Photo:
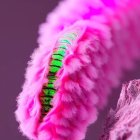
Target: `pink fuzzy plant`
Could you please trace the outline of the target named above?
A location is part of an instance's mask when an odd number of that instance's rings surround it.
[[[140,58],[140,30],[139,26],[140,22],[140,7],[139,9],[140,0],[68,0],[66,1],[62,1],[58,7],[49,15],[46,22],[40,28],[39,47],[34,52],[29,63],[25,76],[26,80],[23,86],[23,90],[19,95],[17,99],[17,109],[15,113],[17,121],[19,122],[19,128],[22,133],[30,139],[35,140],[81,140],[85,138],[85,134],[88,126],[96,121],[98,115],[98,111],[106,105],[108,96],[112,88],[118,86],[122,73],[124,69],[133,69],[134,60]],[[45,76],[48,71],[50,57],[52,53],[53,48],[56,48],[58,40],[66,33],[71,31],[76,32],[78,37],[69,47],[67,51],[68,52],[63,61],[63,66],[58,73],[58,77],[55,85],[58,89],[55,94],[52,101],[52,108],[44,118],[42,122],[40,122],[40,115],[41,105],[39,100],[39,96],[43,85],[47,80]]]

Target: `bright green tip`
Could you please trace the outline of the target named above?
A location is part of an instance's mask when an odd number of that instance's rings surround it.
[[[60,66],[61,67],[62,66],[62,62],[58,60],[52,60],[51,63],[51,65]]]
[[[64,56],[65,56],[65,50],[61,49],[58,50],[53,53],[54,54]]]
[[[50,72],[54,72],[54,73],[58,72],[60,68],[59,67],[51,66],[50,68]]]

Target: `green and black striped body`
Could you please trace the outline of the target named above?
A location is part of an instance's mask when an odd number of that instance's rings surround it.
[[[72,43],[76,38],[77,36],[78,35],[73,32],[70,33],[66,34],[65,33],[63,37],[58,40],[57,45],[58,43],[57,48],[54,49],[50,59],[49,67],[49,71],[47,75],[46,76],[47,80],[48,78],[48,82],[43,86],[41,95],[40,96],[41,106],[42,104],[41,113],[41,117],[43,118],[49,111],[52,108],[51,101],[53,97],[56,92],[56,87],[55,89],[54,82],[56,81],[57,77],[56,75],[57,73],[63,65],[63,60],[66,54],[66,52],[69,46],[73,44]]]

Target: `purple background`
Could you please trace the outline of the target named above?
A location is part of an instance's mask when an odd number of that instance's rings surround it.
[[[0,107],[1,114],[0,115],[0,140],[26,140],[26,138],[21,135],[18,131],[18,123],[15,121],[14,112],[16,108],[16,98],[20,91],[21,91],[21,87],[24,81],[24,77],[25,69],[27,65],[27,61],[30,60],[30,56],[33,51],[37,46],[38,28],[39,24],[45,21],[45,18],[48,12],[52,10],[58,2],[58,0],[40,0],[42,1],[36,0],[0,0],[0,86],[1,90]],[[110,107],[108,106],[99,116],[99,120],[95,124],[90,126],[88,130],[86,140],[98,140],[103,122],[103,118]],[[140,78],[140,67],[138,67],[139,62],[138,61],[137,66],[133,72],[126,73],[123,79],[125,81],[136,78]],[[113,90],[113,95],[110,99],[110,106],[114,107],[116,103],[116,99],[117,99],[121,89],[121,87]]]

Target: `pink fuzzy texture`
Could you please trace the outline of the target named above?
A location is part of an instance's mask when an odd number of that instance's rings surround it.
[[[140,30],[139,26],[140,10],[139,8],[140,0],[121,0],[120,2],[113,0],[111,4],[106,0],[70,0],[59,3],[61,4],[48,16],[47,22],[42,25],[40,29],[39,46],[33,54],[25,75],[26,80],[23,86],[23,89],[17,99],[18,104],[16,112],[16,118],[20,125],[20,131],[30,139],[39,140],[84,140],[87,127],[97,119],[98,110],[104,107],[107,102],[107,98],[112,88],[118,85],[123,69],[128,69],[133,68],[134,60],[139,58],[140,48]],[[39,100],[39,95],[41,91],[43,83],[47,81],[45,78],[45,74],[48,70],[49,60],[56,42],[63,34],[69,31],[80,29],[80,34],[78,40],[67,50],[71,53],[64,58],[63,64],[62,73],[58,74],[59,78],[57,79],[56,84],[59,88],[53,99],[53,107],[41,123],[39,122],[41,106]]]

